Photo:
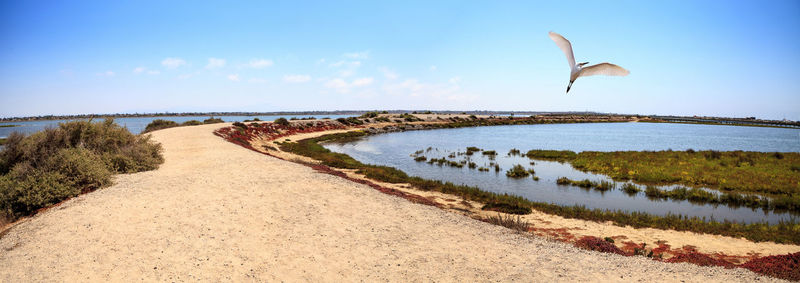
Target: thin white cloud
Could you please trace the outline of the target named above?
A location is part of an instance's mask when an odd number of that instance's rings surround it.
[[[248,64],[250,67],[258,69],[269,67],[273,65],[275,63],[271,60],[265,59],[252,59]]]
[[[446,83],[428,83],[422,82],[416,79],[407,79],[401,82],[383,85],[383,91],[388,94],[393,95],[404,95],[412,97],[420,97],[451,101],[461,99],[474,100],[476,97],[462,94],[461,87],[457,84],[461,81],[460,77],[453,77]]]
[[[143,67],[136,67],[138,68],[134,68],[132,72],[135,74],[140,74],[145,73],[149,75],[156,75],[160,74],[160,71],[156,70],[148,70],[147,68]]]
[[[397,73],[385,67],[380,67],[379,70],[382,74],[383,72],[384,77],[391,80],[397,79],[398,77]]]
[[[329,64],[330,67],[347,67],[356,68],[360,66],[362,62],[358,61],[352,61],[342,60],[340,61],[339,61]]]
[[[323,85],[327,88],[333,89],[339,93],[348,93],[354,88],[362,87],[370,85],[375,80],[369,76],[364,78],[358,78],[349,83],[341,78],[337,78],[329,80]]]
[[[370,85],[373,81],[373,78],[369,77],[365,77],[367,78],[360,78],[356,79],[352,82],[352,86],[353,86],[357,87]]]
[[[205,68],[208,69],[212,69],[224,67],[226,64],[226,60],[224,59],[216,58],[210,57],[212,58],[208,58],[208,63]]]
[[[186,61],[180,58],[177,58],[169,57],[162,60],[161,64],[165,67],[171,69],[177,68],[186,64]]]
[[[109,70],[109,71],[102,72],[95,74],[98,76],[108,77],[112,77],[116,75],[115,74],[114,72]]]
[[[429,68],[430,71],[435,71],[437,70],[437,66],[435,65],[431,65]]]
[[[369,51],[361,51],[363,52],[358,52],[344,53],[342,56],[346,58],[353,59],[368,59],[369,57]]]
[[[232,81],[236,81],[236,82],[240,81],[239,75],[237,74],[231,74],[227,76],[228,79]]]
[[[334,89],[338,90],[342,90],[346,92],[349,84],[342,79],[338,78],[330,80],[324,84],[325,87]]]
[[[284,82],[293,83],[302,83],[307,82],[311,80],[311,77],[307,75],[286,75],[282,78]]]
[[[343,69],[345,70],[341,70],[337,73],[339,77],[349,77],[355,74],[355,70],[353,69]]]

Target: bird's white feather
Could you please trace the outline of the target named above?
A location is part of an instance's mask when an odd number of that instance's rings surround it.
[[[576,65],[571,44],[569,41],[559,34],[551,31],[549,32],[549,36],[565,54],[567,58],[569,65],[571,69]]]
[[[583,77],[596,75],[619,76],[625,76],[629,74],[629,71],[617,65],[609,63],[599,63],[601,64],[592,65],[581,69],[578,76]]]

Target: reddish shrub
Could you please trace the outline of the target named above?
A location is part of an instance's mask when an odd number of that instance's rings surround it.
[[[575,243],[578,247],[590,250],[608,253],[613,253],[623,255],[625,255],[625,253],[615,245],[603,239],[598,237],[588,236],[584,236]]]
[[[678,263],[685,262],[695,264],[701,266],[722,266],[726,268],[732,268],[735,266],[733,264],[722,260],[712,258],[709,255],[694,251],[686,253],[678,254],[673,257],[666,260],[666,262],[674,263]]]
[[[787,280],[800,281],[800,252],[783,255],[769,256],[753,259],[741,265],[740,267],[746,268],[756,273]]]

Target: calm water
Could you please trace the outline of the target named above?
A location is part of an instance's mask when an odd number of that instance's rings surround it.
[[[658,150],[672,149],[676,150],[695,149],[800,152],[800,129],[674,124],[636,123],[602,123],[598,124],[567,124],[503,126],[400,132],[372,136],[350,143],[331,143],[324,145],[333,151],[345,153],[362,162],[395,167],[415,176],[475,186],[488,191],[518,195],[533,200],[568,205],[578,204],[593,208],[641,211],[659,215],[671,213],[744,222],[754,222],[767,221],[773,223],[796,215],[722,206],[697,205],[684,201],[650,201],[641,193],[632,197],[618,190],[613,190],[603,193],[585,190],[577,187],[556,185],[556,178],[565,176],[575,180],[589,179],[597,181],[610,179],[605,176],[581,172],[572,168],[569,164],[534,160],[535,165],[528,164],[533,161],[523,157],[506,156],[509,150],[515,147],[523,152],[532,149],[551,149],[581,151]],[[503,169],[499,172],[480,172],[474,169],[440,166],[414,161],[411,156],[415,151],[432,147],[424,156],[431,158],[445,157],[452,153],[465,150],[468,145],[488,150],[496,150],[499,154],[495,161]],[[540,180],[535,182],[532,178],[514,179],[505,176],[505,171],[516,164],[521,164],[528,168],[533,168]],[[476,152],[469,160],[485,167],[492,161]],[[462,160],[467,156],[457,156],[454,160]]]
[[[129,129],[132,133],[137,134],[142,132],[149,123],[156,119],[170,120],[180,123],[193,120],[203,121],[211,116],[175,116],[171,117],[147,117],[125,118],[115,118],[116,123]],[[58,124],[70,120],[49,120],[45,121],[6,122],[0,123],[0,125],[20,125],[16,127],[4,127],[0,128],[0,138],[7,137],[10,133],[15,131],[28,134],[40,131],[47,127],[58,127]],[[311,116],[292,116],[285,115],[281,116],[215,116],[215,118],[220,118],[227,122],[240,122],[246,120],[251,120],[255,118],[265,121],[271,121],[283,117],[288,119],[293,118],[313,117]],[[330,118],[334,119],[344,117],[349,117],[353,115],[325,115],[323,116],[317,116],[318,119],[325,118]]]

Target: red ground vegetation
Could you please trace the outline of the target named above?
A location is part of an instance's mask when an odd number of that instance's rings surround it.
[[[234,126],[222,128],[215,131],[214,134],[223,138],[230,142],[240,145],[247,148],[253,149],[250,142],[258,138],[269,140],[274,140],[279,138],[297,134],[317,132],[329,130],[345,129],[349,127],[333,121],[316,121],[305,124],[299,124],[291,123],[288,125],[282,125],[268,122],[262,123],[247,123],[245,128]]]
[[[575,245],[581,248],[596,251],[607,253],[613,253],[621,255],[626,255],[626,253],[612,243],[598,237],[588,236],[584,236],[575,242]]]
[[[800,252],[784,255],[778,255],[762,257],[753,259],[741,265],[741,267],[748,269],[756,273],[783,279],[796,281],[800,281]]]

